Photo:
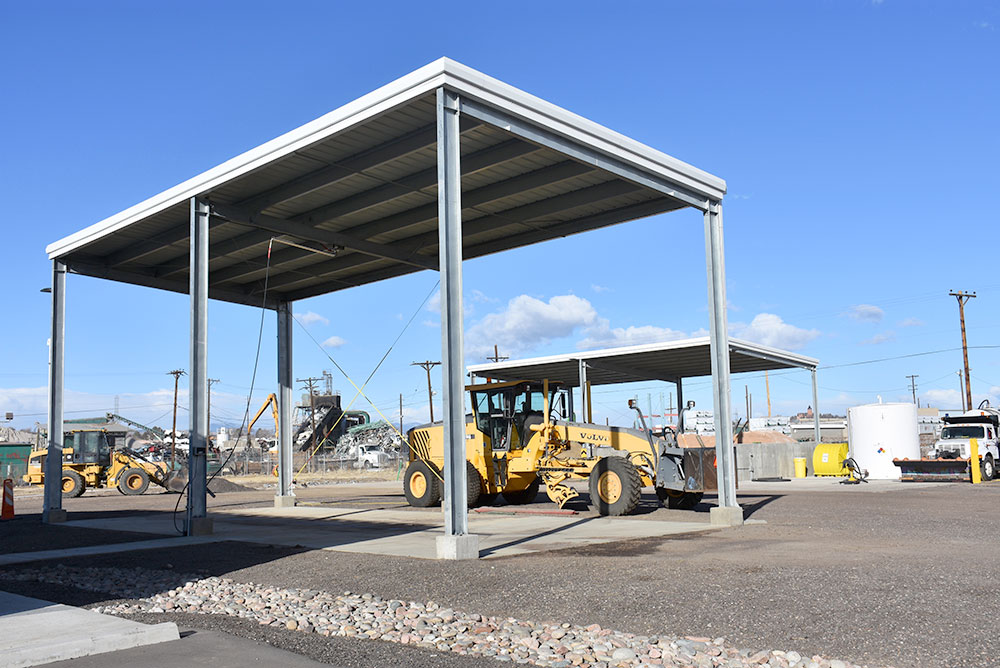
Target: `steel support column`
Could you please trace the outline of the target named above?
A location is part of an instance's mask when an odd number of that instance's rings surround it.
[[[812,369],[811,372],[813,405],[814,421],[814,434],[815,444],[819,445],[821,441],[820,412],[818,406],[818,397],[817,374],[816,369]]]
[[[62,452],[64,439],[63,429],[65,308],[65,287],[66,265],[58,260],[54,260],[51,289],[51,336],[49,344],[48,425],[48,445],[44,471],[44,491],[42,520],[46,523],[55,523],[65,521],[66,514],[62,507],[61,475],[63,456]]]
[[[684,433],[685,429],[684,418],[684,407],[683,384],[683,379],[679,378],[675,382],[676,386],[677,402],[677,429],[678,433]]]
[[[738,508],[736,497],[730,379],[730,365],[723,235],[722,208],[721,202],[712,202],[704,216],[708,281],[715,437],[718,472],[718,500],[720,508]]]
[[[203,198],[191,198],[190,237],[190,325],[189,408],[190,430],[188,472],[189,477],[186,524],[186,534],[190,536],[211,533],[211,523],[207,516],[206,492],[207,488],[208,405],[207,342],[207,318],[210,205]]]
[[[458,94],[440,87],[437,91],[437,133],[439,265],[440,269],[442,341],[442,401],[445,456],[444,461],[444,486],[445,540],[438,543],[438,556],[449,558],[478,557],[478,545],[473,556],[464,552],[463,547],[472,543],[460,539],[468,534],[467,515],[467,485],[465,432],[462,283],[462,241],[459,101]]]
[[[580,422],[587,422],[590,412],[588,403],[587,388],[587,364],[582,358],[579,362],[579,383],[581,399],[581,417]]]
[[[292,416],[293,364],[292,349],[293,323],[291,302],[280,302],[277,311],[277,355],[278,397],[278,464],[278,484],[275,500],[275,506],[283,507],[295,505],[295,497],[292,488]]]

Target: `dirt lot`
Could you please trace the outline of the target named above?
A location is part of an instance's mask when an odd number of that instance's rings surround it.
[[[768,522],[708,534],[670,539],[651,539],[477,562],[434,562],[392,557],[220,543],[159,551],[88,557],[64,562],[80,565],[170,567],[182,571],[202,571],[269,585],[363,592],[407,600],[428,600],[479,613],[600,625],[632,632],[723,636],[745,648],[782,648],[837,657],[871,665],[920,666],[996,666],[1000,645],[992,621],[1000,612],[993,573],[998,541],[991,524],[1000,498],[1000,482],[984,485],[943,484],[931,487],[897,487],[891,490],[830,488],[802,491],[777,486],[741,497],[752,519]],[[404,503],[396,485],[372,483],[300,489],[302,502],[394,507]],[[69,500],[65,506],[75,518],[127,511],[167,512],[177,497],[150,493],[142,497],[98,496]],[[0,524],[0,543],[39,547],[37,519]],[[212,507],[269,504],[271,491],[221,493],[209,502]],[[44,585],[31,585],[32,595],[72,603],[94,603],[102,597]],[[707,503],[695,513],[658,509],[650,494],[639,518],[705,518]],[[276,632],[268,641],[331,662],[293,632]],[[38,512],[41,499],[21,497],[19,513]],[[24,592],[24,583],[5,582],[0,570],[0,588]],[[48,527],[44,534],[55,536],[65,528]],[[426,661],[414,654],[414,665],[432,665]],[[218,629],[218,623],[206,618],[204,626]]]

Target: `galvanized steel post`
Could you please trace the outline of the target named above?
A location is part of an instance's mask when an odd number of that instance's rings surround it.
[[[813,404],[814,424],[814,437],[817,447],[821,442],[821,438],[820,415],[818,405],[817,371],[814,367],[811,372]]]
[[[730,381],[730,359],[726,293],[722,213],[722,202],[711,202],[704,214],[709,295],[710,335],[713,387],[715,437],[718,472],[718,503],[721,508],[737,508],[735,481],[735,467],[733,447],[733,434]]]
[[[579,383],[581,399],[581,416],[580,422],[588,422],[588,416],[590,413],[587,392],[587,364],[582,358],[579,362]]]
[[[207,477],[208,420],[207,321],[209,238],[210,205],[205,199],[191,198],[189,283],[190,312],[189,418],[190,424],[188,478],[188,497],[186,523],[186,535],[196,535],[211,533],[211,524],[207,517],[206,497]]]
[[[48,433],[48,445],[44,471],[43,522],[52,523],[65,521],[66,514],[62,507],[62,470],[64,434],[63,421],[64,376],[65,302],[65,287],[66,265],[58,260],[54,260],[51,289],[51,336],[49,344]]]
[[[677,405],[677,429],[678,433],[684,433],[685,428],[684,421],[684,410],[683,379],[679,377],[676,381]]]
[[[467,497],[465,439],[462,278],[462,241],[459,100],[457,94],[441,87],[437,91],[437,148],[439,259],[441,292],[443,421],[445,454],[444,465],[444,494],[445,532],[447,536],[467,535]]]
[[[291,423],[292,405],[293,362],[292,351],[292,306],[290,302],[280,302],[277,311],[277,372],[279,389],[278,394],[278,463],[278,484],[275,501],[275,506],[292,506],[296,502],[292,489],[292,427]]]

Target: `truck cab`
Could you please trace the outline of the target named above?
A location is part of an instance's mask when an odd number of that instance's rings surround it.
[[[976,438],[983,479],[988,480],[996,476],[996,464],[1000,459],[1000,412],[987,406],[976,410],[968,411],[958,416],[947,416],[943,418],[945,424],[938,439],[927,455],[932,459],[967,459],[971,457],[971,440]]]

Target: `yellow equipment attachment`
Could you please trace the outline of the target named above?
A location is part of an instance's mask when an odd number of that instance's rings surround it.
[[[466,449],[469,505],[490,504],[500,494],[510,504],[531,503],[544,483],[548,497],[561,507],[580,493],[565,483],[575,480],[589,480],[591,503],[604,515],[624,515],[636,510],[643,486],[654,486],[659,500],[674,508],[690,508],[700,502],[703,492],[716,486],[714,448],[679,448],[672,434],[655,439],[648,430],[569,421],[567,391],[547,380],[492,383],[467,387],[472,399],[473,415],[466,423]],[[443,425],[438,423],[409,430],[410,462],[403,479],[404,494],[411,505],[424,507],[439,504],[444,456]]]

